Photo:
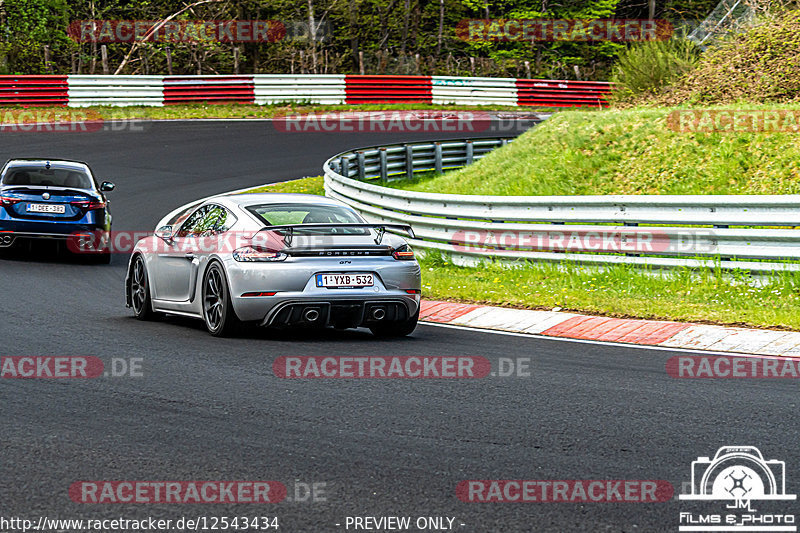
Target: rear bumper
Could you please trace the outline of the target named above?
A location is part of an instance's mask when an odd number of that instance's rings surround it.
[[[6,230],[0,230],[0,247],[7,247],[11,246],[16,242],[21,239],[52,240],[65,241],[69,238],[71,234],[55,233],[43,233],[21,232]]]
[[[354,298],[336,298],[324,300],[318,300],[311,298],[301,298],[284,300],[273,307],[260,323],[261,326],[274,327],[305,326],[368,327],[388,322],[404,321],[416,314],[419,307],[419,297],[407,296],[394,297],[353,299]]]
[[[337,320],[354,322],[356,315],[368,313],[373,302],[398,303],[405,307],[396,314],[411,316],[415,314],[419,304],[421,284],[420,267],[416,261],[398,261],[390,257],[379,257],[355,261],[351,264],[340,265],[341,258],[314,258],[290,259],[284,262],[268,263],[238,263],[230,259],[225,263],[233,306],[238,318],[244,321],[255,321],[265,325],[279,325],[286,322],[302,324],[292,312],[288,317],[281,315],[283,309],[307,306],[316,306],[321,317],[319,321],[334,324]],[[374,286],[361,288],[348,288],[330,289],[315,286],[315,274],[337,272],[374,273]],[[252,292],[274,292],[274,296],[243,296]],[[391,315],[393,306],[387,306],[387,315]],[[409,294],[406,290],[414,290],[416,294]],[[350,311],[344,310],[348,306],[352,306]]]
[[[9,216],[6,208],[0,208],[0,235],[23,239],[68,239],[73,235],[83,233],[88,234],[100,231],[111,231],[111,220],[110,215],[105,217],[99,216],[95,212],[91,212],[82,218],[69,220],[49,219],[26,219]]]
[[[70,231],[65,233],[34,232],[26,231],[15,231],[0,228],[0,248],[9,247],[20,241],[29,240],[48,240],[67,243],[69,248],[76,252],[80,252],[82,244],[80,235],[83,234],[92,236],[91,245],[88,249],[94,251],[101,250],[104,246],[97,246],[103,243],[96,240],[98,236],[97,229],[82,229],[70,228]]]

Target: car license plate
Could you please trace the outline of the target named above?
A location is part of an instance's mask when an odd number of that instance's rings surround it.
[[[373,274],[318,274],[316,277],[316,286],[330,288],[355,287],[365,287],[374,285]]]
[[[48,213],[65,214],[65,205],[47,204],[27,204],[27,212],[44,213]]]

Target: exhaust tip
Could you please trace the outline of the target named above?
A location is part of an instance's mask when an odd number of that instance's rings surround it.
[[[311,308],[306,310],[303,315],[305,320],[308,322],[313,322],[317,320],[319,318],[320,314],[318,310],[316,309]]]
[[[372,310],[371,314],[373,319],[378,320],[382,320],[386,317],[386,312],[384,308],[380,307],[377,307]]]

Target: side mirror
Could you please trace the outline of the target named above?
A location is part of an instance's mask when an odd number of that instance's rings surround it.
[[[173,234],[173,228],[171,225],[167,225],[158,228],[155,232],[154,235],[159,238],[167,242],[171,242]]]
[[[107,181],[103,181],[100,187],[100,191],[102,192],[106,192],[113,191],[115,187],[114,183]]]

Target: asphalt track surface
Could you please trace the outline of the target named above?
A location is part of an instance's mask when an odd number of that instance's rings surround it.
[[[209,337],[200,322],[176,318],[151,323],[134,320],[124,305],[123,284],[126,256],[116,256],[109,267],[38,256],[0,260],[0,338],[3,356],[90,355],[108,359],[143,357],[143,377],[82,380],[0,380],[0,516],[31,518],[124,518],[255,515],[278,516],[282,531],[344,531],[346,516],[455,516],[455,529],[466,532],[529,531],[677,531],[679,512],[702,508],[690,502],[593,504],[551,503],[462,503],[454,495],[458,481],[472,479],[662,479],[678,487],[690,478],[690,462],[725,445],[757,445],[767,457],[786,461],[786,492],[800,490],[797,383],[791,380],[677,380],[667,376],[663,365],[674,352],[513,336],[422,325],[406,340],[377,340],[363,330],[312,334],[253,332],[232,340]],[[172,122],[146,124],[143,131],[80,133],[2,133],[0,156],[71,158],[88,160],[100,177],[117,182],[112,196],[116,229],[149,229],[171,208],[200,197],[242,187],[318,174],[323,160],[338,151],[362,145],[437,137],[432,135],[374,134],[288,134],[275,132],[269,122]],[[532,374],[527,378],[488,377],[480,380],[282,380],[272,375],[272,363],[279,355],[476,355],[496,362],[499,357],[530,357]],[[326,484],[325,502],[286,501],[275,505],[93,505],[72,503],[67,488],[77,480],[278,480],[292,491],[297,482]],[[797,512],[797,502],[782,502],[775,512]]]

